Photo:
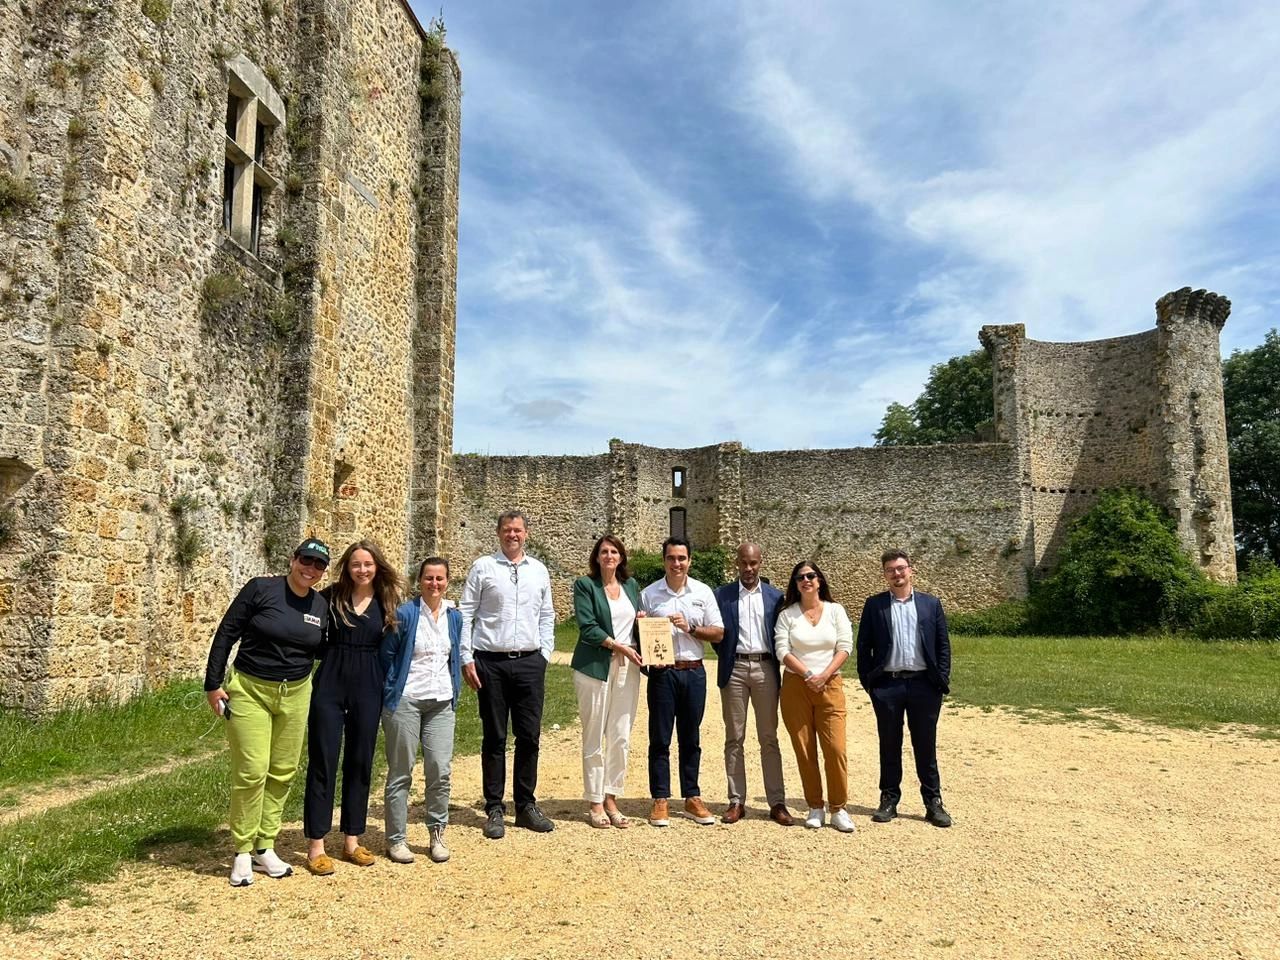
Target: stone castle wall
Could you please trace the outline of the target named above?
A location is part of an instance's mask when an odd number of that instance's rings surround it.
[[[752,539],[763,545],[765,576],[784,584],[795,561],[813,558],[823,567],[838,598],[857,615],[866,596],[881,589],[878,558],[886,547],[904,547],[917,558],[921,582],[958,608],[972,609],[1025,593],[1016,463],[1012,447],[1000,444],[751,453],[735,443],[692,449],[663,449],[613,441],[608,455],[584,457],[507,457],[455,456],[453,471],[458,484],[448,527],[455,588],[473,557],[495,549],[494,521],[501,510],[518,505],[531,516],[530,548],[551,570],[558,616],[569,616],[572,580],[586,572],[590,548],[601,533],[615,532],[630,548],[656,552],[669,533],[670,509],[684,508],[689,539],[696,550]],[[672,473],[678,468],[684,476],[683,496],[675,495]]]
[[[406,6],[375,0],[151,4],[90,3],[5,4],[0,10],[0,172],[32,193],[0,218],[0,377],[0,468],[6,535],[0,549],[0,703],[34,710],[71,697],[132,692],[149,679],[196,670],[229,597],[251,575],[282,570],[289,548],[308,531],[341,546],[357,532],[381,538],[397,562],[407,559],[410,521],[405,517],[421,442],[450,440],[439,424],[451,422],[453,271],[457,192],[458,71],[452,57],[432,44]],[[243,75],[286,115],[262,130],[261,175],[265,183],[256,256],[229,236],[222,223],[227,94]],[[428,101],[420,95],[425,62],[440,76]],[[419,400],[434,412],[431,424],[417,430]]]

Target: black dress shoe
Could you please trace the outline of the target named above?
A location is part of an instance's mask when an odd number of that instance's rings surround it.
[[[483,830],[484,837],[488,839],[499,839],[503,838],[505,834],[504,817],[503,811],[499,808],[495,808],[487,812],[487,818]]]
[[[885,823],[889,822],[897,817],[897,801],[887,794],[881,794],[880,803],[877,809],[871,816],[872,822]]]
[[[952,818],[946,810],[940,797],[936,797],[926,800],[926,821],[938,827],[944,828],[952,826]]]
[[[535,832],[550,832],[554,830],[554,823],[542,813],[536,804],[528,804],[517,812],[515,820],[516,826],[525,828]]]

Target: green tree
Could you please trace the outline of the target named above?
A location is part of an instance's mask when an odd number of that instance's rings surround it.
[[[978,350],[932,366],[929,377],[921,393],[909,408],[896,402],[890,405],[874,438],[877,446],[916,445],[978,441],[990,436],[994,406],[990,356],[985,350]]]
[[[1280,561],[1280,335],[1272,328],[1259,346],[1249,350],[1235,350],[1223,364],[1223,380],[1234,521],[1239,563],[1242,567],[1252,558],[1261,557]]]
[[[1203,585],[1203,576],[1179,543],[1173,521],[1147,496],[1132,490],[1110,490],[1086,513],[1075,520],[1051,575],[1032,589],[1033,618],[1042,626],[1073,633],[1109,634],[1131,632],[1160,626],[1181,627],[1189,621]]]

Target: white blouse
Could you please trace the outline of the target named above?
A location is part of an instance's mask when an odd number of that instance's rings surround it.
[[[798,603],[790,605],[779,614],[775,632],[775,655],[781,663],[788,653],[795,655],[809,671],[820,672],[827,668],[837,651],[853,652],[853,636],[851,622],[843,607],[836,603],[823,601],[822,615],[816,625],[809,621]]]
[[[448,631],[447,607],[442,602],[438,617],[433,616],[429,608],[419,599],[419,615],[412,656],[403,693],[409,699],[423,701],[451,701],[453,696],[452,683],[449,668],[450,643]]]

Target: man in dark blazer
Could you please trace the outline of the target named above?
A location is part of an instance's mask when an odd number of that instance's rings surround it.
[[[759,545],[744,542],[737,550],[736,559],[739,579],[714,591],[724,625],[724,638],[716,644],[719,656],[717,682],[721,690],[723,720],[725,724],[725,760],[729,805],[722,819],[725,824],[733,824],[745,817],[746,781],[744,750],[748,704],[754,710],[757,735],[760,745],[765,791],[772,820],[787,827],[794,822],[786,808],[781,756],[777,733],[780,683],[779,665],[774,654],[774,629],[784,595],[759,577],[762,557]]]
[[[857,669],[861,686],[868,692],[877,721],[880,761],[880,802],[871,819],[876,822],[888,822],[897,816],[897,805],[901,796],[903,721],[905,715],[910,734],[927,821],[939,827],[949,827],[953,821],[943,805],[936,754],[936,729],[944,695],[949,692],[951,653],[947,624],[940,600],[933,595],[913,590],[914,573],[909,556],[902,550],[887,550],[882,556],[882,571],[889,589],[867,599],[862,612],[856,644]]]

